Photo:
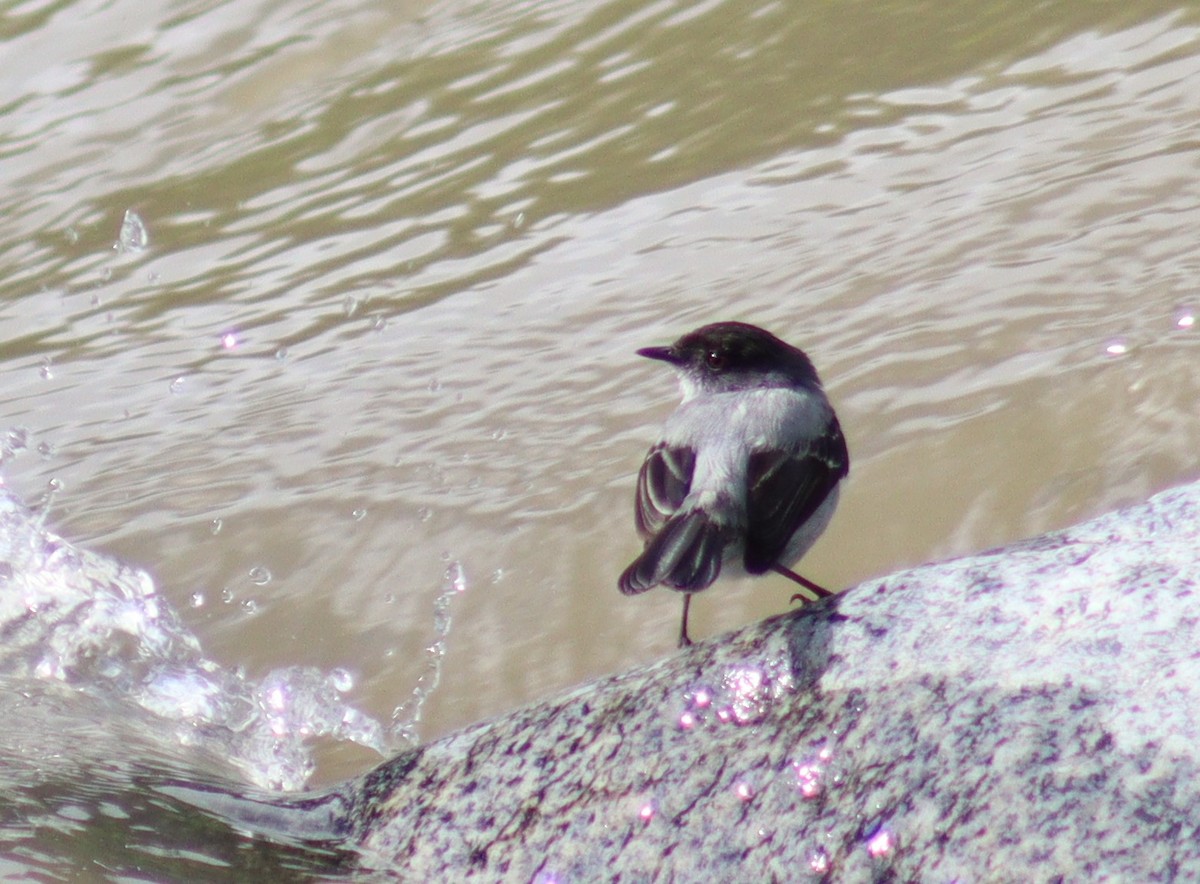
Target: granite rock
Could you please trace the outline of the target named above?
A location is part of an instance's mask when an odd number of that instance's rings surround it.
[[[1144,504],[1003,549],[895,574],[735,633],[714,638],[645,668],[600,681],[404,754],[318,802],[359,855],[361,866],[412,880],[598,881],[1155,880],[1200,879],[1200,484],[1164,492]]]

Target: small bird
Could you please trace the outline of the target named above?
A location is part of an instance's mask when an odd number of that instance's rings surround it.
[[[830,521],[839,497],[839,484],[849,471],[849,457],[844,435],[807,354],[754,325],[728,321],[706,325],[679,338],[671,346],[639,349],[638,355],[670,363],[678,375],[683,400],[648,453],[638,475],[635,516],[645,548],[618,579],[624,594],[638,594],[661,584],[684,593],[679,645],[690,645],[687,626],[691,595],[710,586],[726,567],[728,571],[758,575],[772,569],[822,596],[832,593],[788,570],[814,543]]]

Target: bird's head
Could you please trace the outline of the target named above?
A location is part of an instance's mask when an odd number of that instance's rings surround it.
[[[695,391],[720,392],[769,387],[798,387],[820,389],[820,382],[811,362],[803,351],[790,345],[764,330],[746,323],[727,321],[704,326],[684,335],[669,346],[644,348],[637,351],[639,355],[669,363],[679,372],[687,393],[690,385]]]

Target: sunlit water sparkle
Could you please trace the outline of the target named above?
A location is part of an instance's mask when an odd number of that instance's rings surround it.
[[[212,744],[253,783],[269,789],[301,789],[313,772],[312,741],[319,739],[354,742],[384,756],[398,747],[379,722],[346,702],[343,695],[353,687],[353,677],[347,669],[322,670],[304,666],[279,667],[257,680],[226,669],[204,655],[197,637],[186,628],[146,573],[69,544],[45,531],[42,519],[0,488],[0,519],[5,591],[0,597],[0,623],[5,625],[6,641],[0,654],[0,675],[58,682],[85,693],[131,702],[160,718],[164,733],[174,733],[181,745]],[[202,592],[192,595],[194,607],[203,603]]]

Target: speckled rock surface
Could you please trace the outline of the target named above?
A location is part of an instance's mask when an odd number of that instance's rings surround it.
[[[1200,879],[1200,484],[1162,493],[1146,504],[1002,550],[889,576],[826,601],[696,646],[668,659],[465,731],[386,763],[341,793],[342,826],[361,849],[362,865],[412,880],[601,881],[1129,880]]]

